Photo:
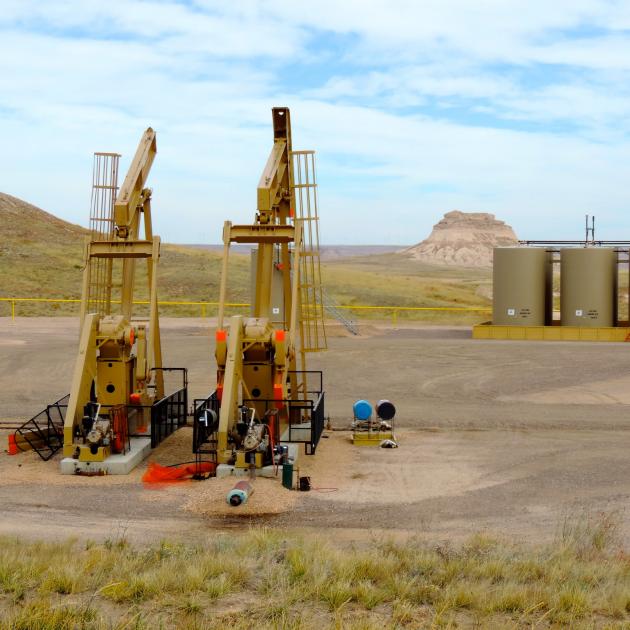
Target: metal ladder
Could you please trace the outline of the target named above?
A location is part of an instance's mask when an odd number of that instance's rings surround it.
[[[303,233],[303,247],[300,259],[300,280],[299,284],[300,302],[300,331],[302,342],[302,353],[324,351],[327,346],[321,276],[319,240],[319,225],[317,191],[317,185],[315,171],[315,151],[291,151],[293,163],[291,185],[295,195],[296,204],[294,222],[301,222]]]
[[[120,155],[115,153],[95,153],[94,158],[90,218],[89,222],[92,241],[110,240],[114,238],[114,206],[118,189],[118,172]],[[105,315],[110,313],[112,296],[113,280],[113,259],[98,258],[91,261],[86,312],[95,312]]]
[[[323,297],[323,304],[325,311],[342,324],[348,331],[354,335],[358,335],[359,331],[357,323],[353,320],[348,319],[344,314],[334,299],[332,299],[324,290],[322,291]]]

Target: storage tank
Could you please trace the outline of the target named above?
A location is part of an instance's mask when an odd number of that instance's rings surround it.
[[[530,326],[542,326],[551,324],[552,314],[552,273],[551,254],[544,249],[523,247],[495,248],[493,254],[493,325]]]
[[[561,324],[567,326],[596,327],[611,327],[617,324],[617,254],[612,248],[583,248],[561,249]]]

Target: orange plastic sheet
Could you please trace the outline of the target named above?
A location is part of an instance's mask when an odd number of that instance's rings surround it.
[[[216,464],[212,462],[202,462],[198,464],[192,464],[172,467],[162,466],[156,463],[149,463],[147,470],[141,480],[146,483],[161,483],[186,479],[199,474],[205,474],[215,472]]]

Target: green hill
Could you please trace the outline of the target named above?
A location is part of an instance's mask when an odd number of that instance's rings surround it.
[[[30,204],[11,196],[0,193],[0,297],[25,297],[80,298],[82,276],[84,244],[89,230],[61,220]],[[221,257],[218,253],[163,243],[159,269],[159,295],[161,300],[186,301],[213,301],[218,299]],[[243,302],[249,300],[248,261],[244,256],[232,256],[230,274],[233,281],[228,296],[229,301]],[[20,304],[19,314],[42,314],[47,310],[63,312],[75,312],[77,307],[57,305]],[[143,264],[138,263],[138,297],[143,300],[147,295],[142,279]],[[185,314],[185,310],[179,309],[180,314]]]
[[[80,284],[83,253],[83,241],[88,232],[84,228],[65,222],[42,210],[14,197],[0,193],[0,295],[22,297],[73,297],[76,293],[77,277]]]
[[[485,307],[489,306],[490,272],[486,270],[435,266],[420,262],[397,252],[352,258],[338,258],[322,263],[323,281],[327,294],[339,304],[385,306],[456,306]],[[80,298],[84,244],[87,229],[66,222],[30,204],[0,192],[0,297]],[[159,270],[159,298],[166,301],[218,301],[221,263],[220,253],[202,248],[163,244]],[[233,254],[231,258],[228,300],[234,302],[249,302],[249,255]],[[19,315],[51,314],[76,312],[75,305],[30,303],[17,306]],[[164,315],[200,315],[200,307],[167,306],[161,309]],[[357,311],[354,316],[384,318],[390,317],[390,312]],[[422,319],[454,321],[452,315],[421,313]],[[457,321],[479,321],[484,315],[457,315]],[[137,284],[139,299],[147,297],[142,283]],[[9,315],[9,305],[0,303],[0,315]]]

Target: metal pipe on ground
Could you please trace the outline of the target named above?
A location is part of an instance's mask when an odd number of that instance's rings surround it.
[[[235,485],[228,493],[226,499],[228,504],[235,507],[245,503],[254,492],[254,487],[249,481],[238,481]]]

